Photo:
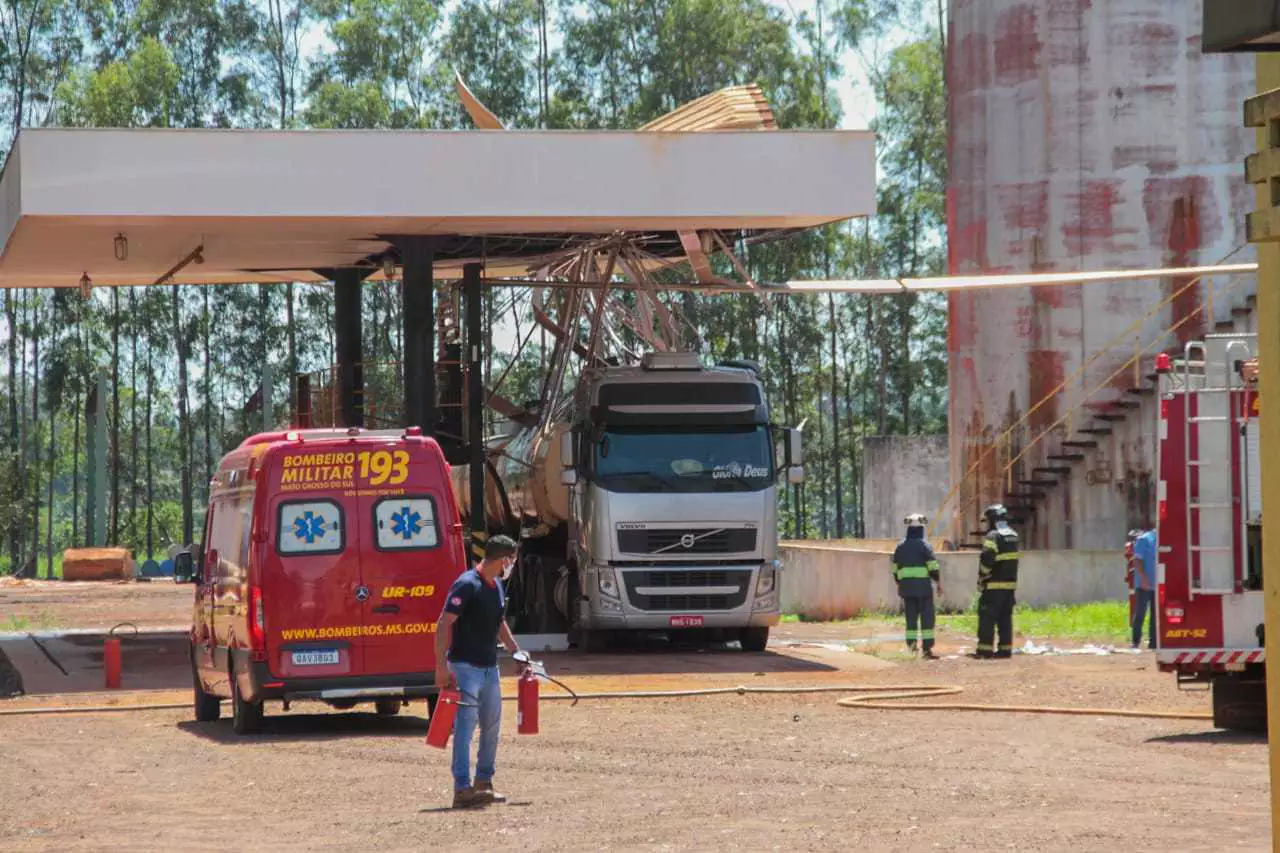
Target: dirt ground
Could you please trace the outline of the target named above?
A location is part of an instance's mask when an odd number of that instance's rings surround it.
[[[67,582],[2,578],[0,582],[0,630],[41,630],[75,628],[95,628],[108,629],[122,622],[132,622],[141,627],[181,626],[189,624],[195,588],[189,584],[176,584],[168,580],[145,582]]]
[[[497,782],[514,802],[477,812],[449,811],[449,754],[424,746],[425,707],[418,702],[394,720],[300,704],[287,714],[271,705],[264,735],[237,739],[227,720],[197,725],[186,709],[40,716],[0,716],[0,789],[7,793],[0,826],[5,851],[236,850],[607,849],[1177,851],[1267,850],[1270,833],[1266,743],[1263,739],[1215,732],[1203,721],[847,709],[834,704],[841,694],[809,694],[542,703],[540,735],[517,736],[513,705],[506,706]],[[547,655],[548,667],[579,691],[731,686],[957,684],[966,689],[959,701],[1208,711],[1207,694],[1179,693],[1148,656],[1018,657],[1008,662],[905,661],[887,646],[875,656],[805,642],[839,645],[849,626],[784,625],[769,653],[751,656],[730,648],[702,652],[661,647],[596,656]],[[134,618],[151,624],[180,623],[191,588],[155,593],[136,586]],[[101,695],[25,697],[0,703],[0,711],[98,701]],[[104,593],[89,605],[48,599],[41,607],[88,620],[106,615]],[[190,700],[186,691],[113,695],[121,703]]]

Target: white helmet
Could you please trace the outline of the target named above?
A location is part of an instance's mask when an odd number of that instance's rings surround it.
[[[923,514],[917,513],[907,515],[904,519],[904,524],[908,527],[924,527],[927,523],[927,518]]]

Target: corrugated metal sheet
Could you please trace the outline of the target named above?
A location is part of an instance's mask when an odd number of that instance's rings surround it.
[[[1245,244],[1243,219],[1253,199],[1243,179],[1243,157],[1252,147],[1252,133],[1241,126],[1242,101],[1253,91],[1253,58],[1240,55],[1202,55],[1199,48],[1200,3],[1159,0],[951,0],[950,9],[949,269],[952,274],[1153,267],[1174,263],[1214,263]],[[1124,284],[951,294],[949,305],[951,472],[955,482],[1002,430],[1132,322],[1186,282],[1165,280],[1142,285]],[[1069,487],[1047,497],[1029,538],[1040,547],[1113,547],[1122,542],[1129,514],[1140,512],[1152,464],[1145,403],[1075,466]],[[1204,294],[1199,286],[1178,299],[1142,332],[1145,341],[1194,309]],[[995,465],[983,465],[982,485],[964,489],[968,507],[1004,496]],[[1077,390],[1038,411],[1021,444],[1081,399]],[[1100,359],[1086,373],[1086,387],[1101,384],[1133,350]],[[1055,439],[1033,448],[1021,477],[1057,449]],[[1215,319],[1225,322],[1253,288],[1250,282],[1234,303],[1214,304]],[[1123,399],[1132,380],[1127,374],[1094,402]],[[1206,322],[1187,322],[1183,339],[1211,331]],[[1233,260],[1252,258],[1247,248]]]

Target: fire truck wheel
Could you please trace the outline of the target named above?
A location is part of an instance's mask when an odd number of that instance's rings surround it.
[[[398,699],[380,699],[375,701],[375,707],[377,715],[381,717],[388,717],[397,715],[402,707],[402,700]]]
[[[263,721],[264,713],[263,704],[246,701],[241,695],[237,679],[233,670],[231,676],[233,716],[233,731],[237,734],[242,735],[255,733],[259,731]]]
[[[767,646],[770,629],[766,627],[742,628],[739,640],[743,651],[750,652],[764,652]]]
[[[205,692],[196,672],[195,665],[193,659],[192,665],[194,718],[198,722],[210,722],[218,720],[220,716],[220,699]]]
[[[1267,719],[1265,681],[1259,680],[1244,680],[1235,676],[1228,675],[1215,678],[1212,685],[1213,723],[1216,728],[1239,731],[1265,733],[1267,729]]]

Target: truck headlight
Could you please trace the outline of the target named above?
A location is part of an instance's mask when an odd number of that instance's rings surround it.
[[[601,567],[597,569],[597,578],[598,590],[601,595],[613,599],[620,599],[619,589],[615,570],[611,567]]]
[[[761,566],[758,575],[755,593],[757,597],[767,595],[774,590],[776,583],[776,569],[774,563],[769,563]]]

